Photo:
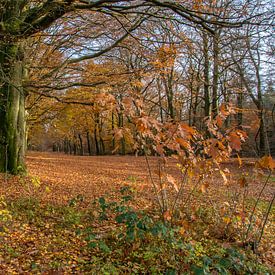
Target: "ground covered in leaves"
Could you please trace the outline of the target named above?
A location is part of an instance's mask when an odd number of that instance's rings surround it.
[[[0,274],[142,274],[257,274],[272,273],[274,253],[274,206],[265,227],[263,237],[256,252],[252,242],[241,243],[241,239],[256,199],[267,177],[266,173],[257,174],[253,172],[254,160],[245,160],[241,168],[236,159],[223,164],[229,172],[227,178],[231,185],[225,187],[224,180],[218,172],[207,185],[203,184],[194,187],[192,181],[186,185],[182,196],[183,206],[171,217],[167,214],[164,221],[158,210],[152,182],[158,180],[158,162],[156,157],[149,158],[151,177],[144,157],[124,156],[107,156],[93,157],[69,156],[61,154],[29,152],[27,159],[29,173],[27,177],[14,177],[0,174]],[[253,225],[257,234],[256,226],[263,223],[265,213],[274,191],[275,176],[271,175],[267,185],[258,203]],[[181,180],[181,174],[172,159],[167,165],[167,170],[173,179],[174,185]],[[244,175],[248,186],[245,203],[242,213],[234,206],[243,193],[242,187]]]

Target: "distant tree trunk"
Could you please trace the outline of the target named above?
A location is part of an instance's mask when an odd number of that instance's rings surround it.
[[[162,102],[161,91],[161,87],[159,77],[157,80],[158,97],[159,107],[159,111],[161,122],[162,124],[164,121],[163,111]]]
[[[217,30],[216,30],[213,36],[213,80],[212,99],[212,113],[213,117],[216,117],[218,113],[218,89],[219,71],[219,34]]]
[[[170,71],[167,77],[163,76],[163,80],[166,94],[168,109],[169,118],[172,120],[176,119],[175,118],[175,114],[174,105],[173,100],[174,102],[174,95],[172,81],[173,83],[173,69],[171,69],[171,73]]]
[[[104,155],[105,153],[105,146],[103,138],[100,136],[100,155]]]
[[[84,155],[84,151],[83,142],[81,134],[78,134],[79,143],[80,147],[80,155],[84,156],[82,155]]]
[[[68,152],[68,148],[66,139],[64,139],[63,144],[63,150],[66,155]]]
[[[116,150],[115,149],[115,135],[114,131],[115,127],[115,116],[114,112],[112,112],[111,117],[111,121],[112,137],[112,151]]]
[[[126,153],[126,148],[125,139],[123,136],[120,140],[120,153],[121,155],[125,155]],[[123,114],[124,113],[120,112],[118,114],[118,126],[119,128],[123,128],[124,127],[124,123]]]
[[[104,141],[102,137],[103,124],[102,119],[99,118],[99,140],[100,144],[99,142],[100,147],[99,145],[100,151],[100,155],[104,155],[105,153],[105,146]]]
[[[72,154],[73,154],[73,145],[71,141],[69,139],[68,143],[69,149],[69,153]]]
[[[4,44],[0,41],[0,68],[1,72],[5,77],[1,78],[2,83],[0,83],[0,172],[4,172],[6,171],[15,174],[25,171],[25,164],[24,159],[26,148],[26,133],[25,110],[25,93],[22,86],[23,72],[23,59],[24,57],[20,43],[14,43]]]
[[[193,110],[193,96],[194,92],[193,85],[193,73],[192,71],[192,75],[190,83],[190,100],[189,104],[188,117],[188,122],[189,126],[192,126],[193,122],[193,116],[192,118]]]
[[[91,156],[92,155],[91,142],[90,132],[88,131],[87,130],[86,135],[88,150],[88,154]]]
[[[237,106],[239,110],[237,114],[237,123],[239,129],[243,124],[243,115],[242,111],[243,107],[243,93],[242,86],[241,84],[241,88],[240,90],[237,94]]]
[[[233,58],[242,82],[247,91],[257,108],[258,114],[259,123],[259,128],[257,133],[255,137],[256,146],[259,156],[270,154],[269,141],[268,143],[267,129],[264,114],[264,106],[262,88],[262,84],[260,70],[260,57],[259,48],[256,48],[256,53],[253,54],[252,49],[249,38],[247,38],[246,45],[248,51],[249,57],[253,65],[254,69],[255,76],[256,82],[255,88],[256,92],[256,97],[251,86],[251,84],[248,80],[245,74],[246,72],[242,62],[238,62]],[[257,143],[257,139],[259,136],[259,146]]]
[[[270,151],[268,139],[267,134],[267,130],[264,114],[264,110],[262,109],[259,113],[258,115],[260,123],[259,130],[259,155],[261,156],[266,155],[270,155]]]
[[[100,155],[100,148],[98,138],[98,129],[99,119],[98,114],[95,114],[95,120],[94,133],[95,149],[96,155]]]
[[[77,148],[78,149],[76,137],[74,137],[73,144],[73,151],[74,155],[77,155],[77,150],[78,152]]]
[[[204,31],[203,34],[203,46],[204,64],[204,114],[207,118],[208,117],[210,116],[210,108],[211,104],[210,101],[209,86],[210,88],[209,75],[210,66],[209,59],[209,54],[208,37],[206,33]]]
[[[193,107],[193,119],[192,126],[196,126],[197,122],[197,113],[198,105],[199,97],[200,89],[199,84],[196,89],[195,98],[194,104]]]

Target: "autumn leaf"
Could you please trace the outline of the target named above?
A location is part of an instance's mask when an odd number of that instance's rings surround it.
[[[258,162],[258,163],[261,168],[273,170],[275,167],[275,162],[271,156],[265,156],[261,158]]]
[[[239,167],[243,166],[242,165],[242,160],[239,155],[238,153],[237,156],[239,164]]]
[[[178,186],[174,177],[170,175],[167,175],[166,177],[168,182],[173,186],[177,193],[178,192],[179,192]]]
[[[237,151],[240,151],[241,149],[241,141],[240,136],[238,136],[236,132],[233,132],[229,134],[229,139],[231,147]]]
[[[216,122],[219,127],[221,127],[223,125],[223,121],[221,117],[219,116],[216,117]]]
[[[243,189],[245,187],[249,184],[248,183],[245,177],[241,177],[238,181],[238,182]]]
[[[206,193],[209,186],[209,183],[205,183],[201,185],[200,189],[202,193]]]
[[[159,144],[157,144],[155,148],[157,153],[161,155],[165,154],[164,153],[163,145]]]
[[[114,132],[114,136],[115,140],[121,140],[123,137],[123,129],[119,128],[121,129],[115,129]]]
[[[225,185],[229,184],[228,183],[228,180],[225,174],[222,170],[219,170],[220,173],[223,179]]]
[[[170,221],[172,219],[171,212],[168,210],[164,212],[163,216],[164,220]]]
[[[231,221],[230,217],[223,217],[223,221],[227,224],[231,223]]]

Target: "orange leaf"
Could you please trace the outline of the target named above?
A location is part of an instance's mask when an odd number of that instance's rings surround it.
[[[175,178],[174,178],[170,175],[165,176],[167,177],[167,181],[172,185],[177,192],[179,192],[178,186],[176,182]]]
[[[238,153],[237,156],[239,164],[239,167],[243,166],[242,165],[242,160],[239,155]]]
[[[265,156],[261,158],[258,162],[261,168],[263,168],[273,170],[275,167],[275,162],[271,156]]]
[[[189,143],[185,140],[182,138],[176,138],[175,141],[179,144],[185,148],[188,148],[189,147]]]
[[[225,174],[222,170],[219,170],[220,173],[224,181],[224,184],[227,185],[228,184],[228,180]]]
[[[171,214],[169,210],[168,210],[164,212],[163,217],[165,220],[170,221],[172,218]]]
[[[159,144],[157,144],[156,148],[156,152],[160,154],[161,155],[165,154],[164,153],[163,145]]]
[[[221,127],[223,123],[223,121],[221,117],[219,116],[216,117],[216,122],[219,128],[220,127]]]
[[[226,224],[229,224],[231,221],[230,217],[224,217],[223,220]]]

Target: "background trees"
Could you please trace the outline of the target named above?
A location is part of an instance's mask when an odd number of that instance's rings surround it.
[[[263,114],[268,115],[262,104],[265,86],[259,61],[268,54],[260,51],[260,44],[254,32],[257,28],[258,38],[265,38],[264,33],[268,33],[271,20],[270,13],[266,2],[251,3],[247,1],[190,1],[186,2],[150,1],[28,1],[2,0],[0,8],[1,23],[0,28],[1,41],[0,46],[1,84],[0,115],[0,170],[16,173],[24,169],[24,155],[26,147],[26,126],[30,129],[29,144],[35,144],[36,137],[33,130],[37,127],[46,134],[47,143],[55,143],[54,148],[60,150],[56,143],[61,137],[63,146],[65,138],[74,144],[69,146],[66,140],[66,147],[74,146],[74,153],[102,154],[118,151],[123,154],[135,150],[138,145],[137,136],[133,116],[151,117],[161,122],[172,121],[188,121],[189,124],[207,132],[203,122],[204,117],[216,118],[218,111],[218,104],[236,102],[239,109],[251,104],[251,100],[246,97],[246,92],[256,105],[259,122],[259,134],[252,133],[259,144],[257,152],[268,153],[270,147],[267,138],[269,131]],[[253,85],[249,79],[253,69],[258,83]],[[225,122],[240,124],[245,119],[239,114],[235,121]],[[61,131],[52,130],[63,122],[68,125]],[[109,107],[109,93],[113,99]],[[245,47],[236,47],[236,42]],[[27,119],[25,105],[27,99]],[[83,119],[78,121],[77,115]],[[273,86],[269,80],[269,87]]]

